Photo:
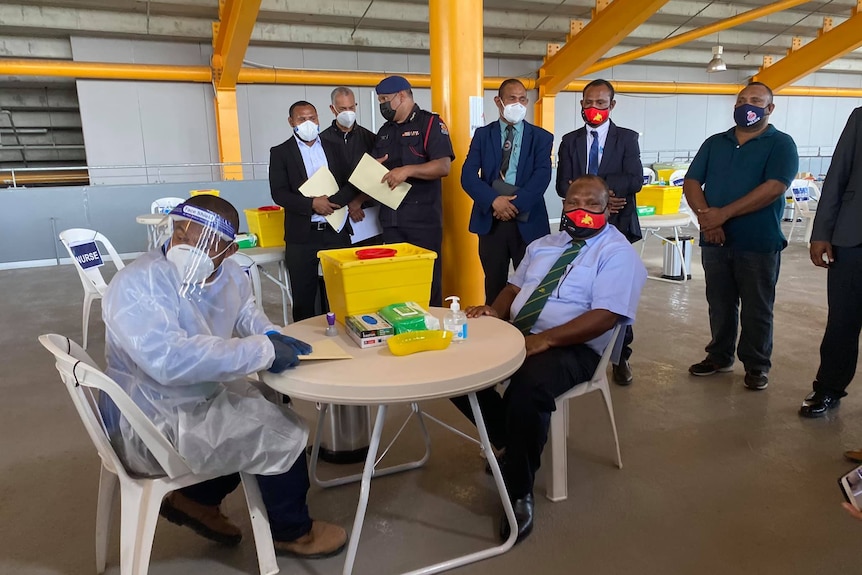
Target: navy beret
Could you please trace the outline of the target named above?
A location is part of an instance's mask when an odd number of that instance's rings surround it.
[[[411,89],[411,85],[404,77],[395,75],[384,78],[376,87],[376,93],[384,95],[393,94],[405,90]]]

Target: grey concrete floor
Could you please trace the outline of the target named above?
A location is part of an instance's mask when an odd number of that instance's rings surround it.
[[[569,500],[551,504],[537,488],[537,523],[532,536],[507,554],[460,569],[456,573],[501,575],[529,573],[756,574],[858,573],[862,524],[844,514],[836,479],[853,466],[840,456],[843,449],[862,446],[862,400],[855,383],[840,408],[826,420],[801,420],[796,412],[817,368],[819,344],[825,321],[825,273],[809,264],[805,245],[795,241],[784,253],[776,306],[774,366],[766,392],[750,392],[743,387],[741,365],[733,373],[698,379],[688,376],[686,366],[703,358],[708,329],[702,270],[695,262],[693,281],[685,285],[648,281],[641,300],[632,363],[636,379],[630,388],[611,385],[625,468],[618,470],[612,464],[612,437],[600,399],[596,394],[572,401],[569,449]],[[57,332],[80,340],[81,286],[72,266],[0,272],[2,332],[0,338],[0,575],[88,574],[94,571],[94,522],[99,463],[48,355],[35,340],[40,333]],[[425,469],[375,480],[355,571],[359,574],[398,573],[493,544],[500,508],[476,447],[439,428],[432,427],[433,455]],[[243,497],[234,492],[225,503],[226,513],[243,527],[246,537],[239,548],[223,549],[163,520],[158,524],[150,569],[152,575],[256,573],[257,565]],[[312,488],[308,498],[313,515],[350,527],[359,489],[354,485],[326,490]],[[282,573],[324,575],[340,573],[344,555],[319,562],[279,558]],[[392,461],[403,461],[419,450],[418,436],[412,428],[391,453]],[[104,331],[97,302],[91,320],[91,355],[102,358]],[[429,412],[466,430],[470,428],[447,401],[428,403]],[[271,318],[280,318],[278,291],[264,279],[266,308]],[[118,524],[114,523],[108,573],[119,574]],[[661,247],[653,240],[646,250],[650,273],[660,273]],[[394,433],[404,409],[395,409],[388,430]],[[315,406],[301,402],[297,409],[311,420]],[[341,471],[326,465],[324,474]]]

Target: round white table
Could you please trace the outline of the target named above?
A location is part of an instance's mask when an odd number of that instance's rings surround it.
[[[424,464],[429,454],[416,462],[381,470],[374,470],[388,404],[411,403],[424,431],[423,414],[416,405],[419,401],[468,395],[480,438],[480,443],[490,465],[504,509],[511,525],[515,525],[514,513],[490,443],[475,393],[508,378],[520,367],[525,357],[524,337],[512,324],[488,317],[468,319],[468,339],[462,343],[453,343],[446,350],[422,352],[406,356],[394,356],[386,345],[361,350],[346,333],[343,325],[338,324],[339,334],[334,340],[354,359],[304,362],[298,367],[279,374],[263,373],[263,381],[272,388],[291,397],[329,404],[379,405],[363,473],[322,485],[327,486],[361,480],[360,497],[343,571],[345,575],[352,573],[369,495],[371,478],[415,468]],[[409,572],[425,575],[451,569],[503,553],[514,545],[518,529],[512,529],[510,538],[500,545]],[[284,327],[283,333],[311,343],[325,338],[326,317],[318,316]],[[325,407],[319,416],[317,433],[312,450],[311,465],[314,478]],[[442,319],[447,310],[433,307],[432,313]]]

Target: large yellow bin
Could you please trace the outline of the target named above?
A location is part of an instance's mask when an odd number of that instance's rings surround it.
[[[285,245],[284,238],[284,210],[279,206],[263,206],[265,207],[244,210],[250,233],[255,234],[258,239],[258,246],[267,248],[270,247],[282,247]]]
[[[682,196],[682,186],[674,186],[648,185],[642,187],[641,191],[637,193],[636,201],[638,206],[654,206],[656,215],[679,213]]]
[[[427,309],[429,304],[434,261],[437,257],[437,253],[406,243],[396,243],[378,247],[397,250],[394,256],[371,259],[361,259],[356,253],[368,248],[348,248],[318,251],[321,264],[330,308],[336,315],[336,319],[343,324],[346,316],[375,312],[390,304],[412,301]]]
[[[190,190],[190,196],[193,197],[199,195],[207,195],[220,196],[220,191],[216,189],[198,189],[196,190]]]

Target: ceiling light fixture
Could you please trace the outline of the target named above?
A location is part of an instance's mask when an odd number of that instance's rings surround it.
[[[706,70],[709,73],[719,72],[727,70],[727,67],[722,58],[723,48],[720,44],[712,48],[713,57],[707,65]]]

